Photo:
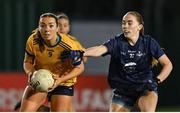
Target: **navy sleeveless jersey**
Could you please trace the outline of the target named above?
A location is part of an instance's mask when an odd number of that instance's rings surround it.
[[[153,81],[153,73],[151,69],[152,56],[156,58],[157,59],[163,55],[164,54],[166,54],[164,52],[159,45],[151,36],[147,35],[140,35],[135,45],[133,46],[130,45],[127,40],[124,36],[125,35],[121,34],[112,39],[111,39],[104,43],[104,45],[108,48],[108,52],[103,55],[107,55],[110,54],[111,58],[109,68],[108,81],[112,89],[113,88],[118,88],[116,89],[123,88],[131,88],[129,87],[135,88],[144,83],[148,82],[149,80]]]

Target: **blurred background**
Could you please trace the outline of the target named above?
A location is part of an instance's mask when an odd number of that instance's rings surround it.
[[[180,75],[179,77],[180,70],[177,68],[180,67],[180,54],[178,54],[180,46],[179,41],[180,41],[179,37],[180,15],[180,8],[177,0],[172,1],[168,0],[0,0],[0,26],[1,24],[0,31],[1,36],[0,39],[0,53],[1,51],[0,60],[0,111],[12,111],[14,105],[21,98],[27,79],[22,69],[25,47],[26,41],[32,30],[38,26],[39,17],[42,13],[49,12],[55,13],[60,12],[64,12],[70,17],[71,23],[71,34],[77,38],[81,42],[84,47],[88,47],[101,44],[110,38],[113,38],[116,34],[121,33],[121,20],[123,15],[128,11],[134,10],[142,14],[145,22],[145,34],[149,34],[155,38],[165,50],[166,53],[171,60],[174,66],[174,68],[171,74],[167,80],[159,86],[159,94],[158,111],[180,111]],[[77,111],[108,111],[109,103],[111,92],[106,82],[106,77],[108,72],[109,58],[107,55],[107,57],[97,58],[90,58],[86,64],[86,68],[82,78],[81,77],[77,86],[77,90],[76,95],[78,95],[75,100]],[[85,78],[89,85],[82,84]],[[91,95],[87,99],[87,94]],[[98,77],[101,82],[97,81]],[[98,86],[96,88],[92,85]]]

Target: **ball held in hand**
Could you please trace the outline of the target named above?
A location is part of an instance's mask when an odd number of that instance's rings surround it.
[[[35,71],[32,76],[31,79],[30,85],[36,90],[42,92],[48,92],[48,90],[52,87],[54,83],[54,78],[53,80],[52,73],[48,70],[44,69],[40,69],[36,71]]]

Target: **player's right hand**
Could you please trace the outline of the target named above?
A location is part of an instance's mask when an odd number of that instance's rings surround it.
[[[28,75],[28,83],[32,88],[31,79],[34,73],[38,72],[36,71],[32,72],[29,72]]]

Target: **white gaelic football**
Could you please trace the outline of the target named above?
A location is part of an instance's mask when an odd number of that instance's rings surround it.
[[[33,88],[38,91],[43,92],[48,92],[48,89],[52,87],[54,83],[54,80],[50,71],[45,69],[40,69],[36,71],[35,71],[32,76],[31,79],[31,83],[30,83]]]

